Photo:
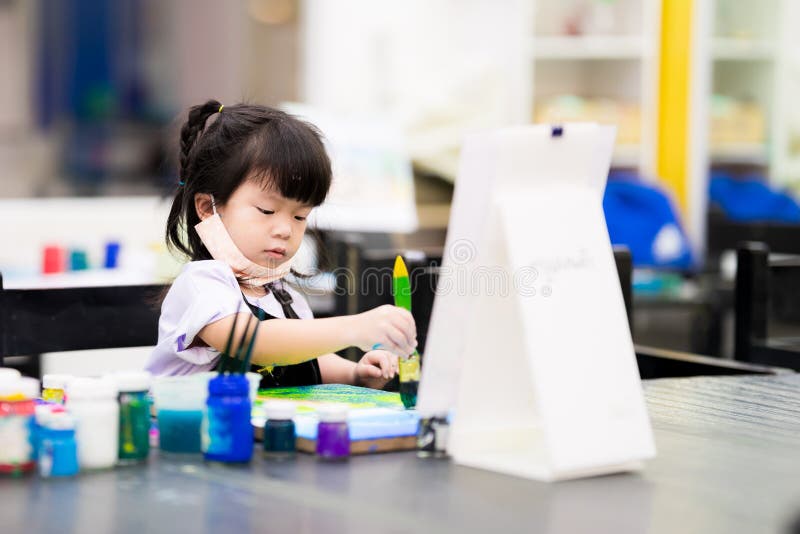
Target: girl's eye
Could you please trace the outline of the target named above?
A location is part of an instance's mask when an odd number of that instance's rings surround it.
[[[295,216],[295,219],[299,221],[305,221],[306,219],[306,217],[302,216]]]
[[[269,215],[274,214],[274,211],[270,210],[268,210],[257,207],[258,210],[262,213],[266,215]]]

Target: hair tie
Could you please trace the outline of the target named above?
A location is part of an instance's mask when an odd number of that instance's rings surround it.
[[[223,103],[219,108],[218,113],[221,113],[223,111],[224,105]]]

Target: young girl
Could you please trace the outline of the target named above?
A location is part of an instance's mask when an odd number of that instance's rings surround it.
[[[162,303],[158,342],[146,366],[154,374],[178,375],[213,370],[223,350],[235,321],[238,340],[252,315],[266,319],[258,329],[252,356],[253,368],[263,372],[262,387],[344,383],[379,388],[396,375],[398,355],[410,355],[416,346],[416,329],[411,313],[388,304],[354,316],[314,319],[305,298],[281,280],[290,272],[293,258],[302,241],[309,212],[324,201],[331,183],[331,164],[316,128],[283,112],[262,106],[241,104],[228,107],[213,100],[191,108],[180,138],[180,181],[167,222],[167,244],[190,259],[176,279]],[[352,345],[368,351],[357,364],[332,353]],[[212,115],[217,117],[207,126]]]

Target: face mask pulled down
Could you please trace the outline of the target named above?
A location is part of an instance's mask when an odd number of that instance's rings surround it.
[[[212,198],[213,215],[195,225],[195,229],[206,248],[214,259],[224,262],[231,267],[240,283],[251,286],[259,287],[282,278],[290,273],[292,262],[291,258],[275,268],[271,268],[259,265],[246,258],[233,241],[223,223],[217,211]]]

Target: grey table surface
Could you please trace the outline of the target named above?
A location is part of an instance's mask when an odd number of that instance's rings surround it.
[[[196,534],[218,532],[411,532],[674,533],[788,532],[788,524],[800,514],[800,375],[708,377],[646,381],[644,385],[658,450],[657,458],[648,462],[641,472],[546,484],[458,466],[447,460],[417,458],[413,452],[356,457],[339,464],[322,463],[304,454],[289,462],[268,462],[258,457],[246,467],[206,465],[200,460],[188,461],[161,458],[155,451],[146,466],[119,468],[66,480],[43,480],[33,477],[0,480],[0,532],[119,533],[192,532]]]

